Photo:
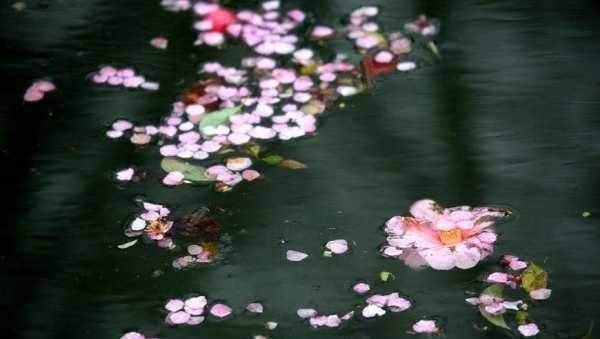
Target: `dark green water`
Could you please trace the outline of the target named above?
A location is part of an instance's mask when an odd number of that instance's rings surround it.
[[[105,139],[105,128],[118,117],[140,122],[157,122],[180,92],[194,82],[195,66],[210,59],[235,60],[241,53],[193,48],[192,15],[165,13],[156,1],[30,1],[27,11],[16,13],[6,1],[0,9],[2,112],[0,125],[1,157],[5,190],[1,288],[6,338],[117,338],[127,330],[136,329],[161,338],[249,338],[264,331],[264,321],[279,321],[279,329],[268,334],[273,338],[404,338],[413,321],[427,315],[445,318],[448,339],[503,338],[501,331],[477,332],[472,325],[484,323],[479,315],[464,303],[464,291],[480,289],[474,279],[489,266],[485,264],[468,271],[411,271],[398,261],[380,258],[376,248],[385,240],[379,226],[390,216],[405,214],[412,201],[429,196],[446,205],[505,205],[517,211],[517,218],[501,226],[496,254],[511,253],[543,264],[550,273],[553,297],[533,315],[545,329],[542,339],[583,335],[591,320],[600,320],[600,222],[600,62],[600,7],[592,1],[541,2],[505,1],[369,1],[384,6],[381,22],[392,30],[422,12],[440,19],[443,28],[438,39],[444,59],[407,75],[395,74],[380,79],[373,90],[348,100],[344,109],[332,109],[315,137],[279,146],[278,152],[309,165],[305,171],[265,168],[266,179],[222,195],[204,187],[183,186],[172,190],[152,181],[142,185],[119,186],[110,181],[113,170],[135,164],[160,174],[158,151],[152,146],[140,151],[128,144]],[[165,204],[182,213],[204,205],[223,210],[220,217],[232,241],[223,263],[177,273],[170,266],[173,255],[152,246],[136,246],[124,252],[115,246],[123,242],[122,227],[136,210],[134,199],[138,194]],[[311,305],[324,313],[342,312],[363,301],[348,289],[358,279],[376,281],[381,270],[391,271],[397,279],[376,289],[382,292],[399,291],[416,302],[410,311],[335,329],[312,329],[294,315],[297,308]],[[241,315],[222,322],[212,321],[197,327],[169,328],[163,322],[162,306],[168,298],[201,292],[241,310],[249,301],[263,300],[266,311],[260,318]],[[90,85],[85,76],[105,63],[132,65],[147,77],[162,82],[159,92],[128,91]],[[297,266],[284,260],[287,247],[319,254],[325,241],[341,237],[356,242],[351,255],[326,259],[315,257]],[[298,3],[324,23],[332,22],[366,0],[305,1]],[[31,80],[50,75],[60,88],[37,105],[24,105],[21,98]],[[170,38],[170,48],[163,52],[149,47],[147,41],[159,33]],[[590,210],[592,217],[582,218],[581,212]],[[333,45],[348,49],[341,39]],[[152,277],[155,270],[165,271],[160,277]]]

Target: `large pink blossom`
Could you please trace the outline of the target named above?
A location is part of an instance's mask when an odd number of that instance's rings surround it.
[[[508,210],[486,207],[477,207],[461,206],[444,209],[432,200],[425,199],[415,202],[410,209],[411,216],[407,217],[395,216],[386,222],[385,230],[388,235],[388,241],[381,251],[384,256],[401,258],[408,265],[412,267],[429,266],[438,270],[449,270],[455,267],[462,269],[470,269],[493,252],[493,246],[497,237],[493,226],[496,219],[510,215]]]

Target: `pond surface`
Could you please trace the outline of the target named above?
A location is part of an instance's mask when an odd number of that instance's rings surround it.
[[[479,291],[476,279],[489,270],[489,262],[467,271],[410,270],[399,261],[382,258],[377,250],[385,238],[380,226],[392,215],[405,215],[413,200],[430,197],[449,207],[463,204],[505,206],[515,211],[516,217],[500,226],[496,255],[510,253],[541,263],[549,272],[554,296],[534,313],[543,330],[542,339],[582,336],[592,320],[600,320],[600,223],[600,75],[600,7],[592,1],[535,4],[526,2],[357,0],[295,1],[302,9],[314,13],[319,22],[333,23],[357,6],[368,3],[384,7],[380,20],[387,29],[398,28],[422,12],[442,22],[438,41],[443,58],[405,75],[397,73],[377,79],[373,89],[344,101],[346,106],[330,108],[315,137],[276,146],[277,152],[307,164],[306,170],[264,168],[265,179],[223,194],[202,186],[164,187],[155,179],[161,172],[155,145],[140,150],[125,142],[113,142],[104,136],[107,127],[118,118],[139,122],[156,122],[167,113],[173,100],[195,81],[196,65],[209,60],[234,61],[244,52],[238,47],[222,50],[193,47],[192,15],[165,12],[155,0],[143,5],[127,1],[28,1],[26,11],[16,12],[8,2],[1,7],[2,71],[1,160],[8,192],[5,207],[2,289],[7,338],[116,338],[129,329],[164,338],[247,338],[262,333],[274,338],[403,338],[415,320],[433,315],[444,319],[447,339],[504,338],[499,330],[477,331],[472,324],[485,325],[481,316],[464,302],[465,291]],[[123,227],[137,210],[135,200],[139,195],[183,213],[205,205],[214,210],[230,238],[223,262],[179,272],[171,269],[172,253],[145,244],[121,251],[115,246],[124,242]],[[294,314],[297,308],[307,306],[332,314],[363,302],[349,288],[360,279],[372,282],[379,292],[399,291],[414,301],[414,309],[369,321],[356,321],[340,329],[313,329]],[[241,314],[221,322],[212,321],[196,327],[170,328],[163,323],[165,300],[201,292],[241,310],[251,301],[261,300],[266,313],[255,317]],[[85,76],[107,63],[129,65],[162,84],[157,93],[92,86]],[[33,80],[50,75],[59,88],[38,105],[24,104],[21,95]],[[111,178],[115,170],[133,164],[147,169],[152,179],[141,185],[118,185]],[[352,254],[330,258],[320,257],[324,242],[341,237],[351,241]],[[290,248],[312,253],[308,260],[298,264],[285,261],[285,251]],[[170,38],[170,47],[164,51],[150,48],[147,41],[160,33]],[[385,284],[378,282],[380,271],[391,271],[396,278]],[[264,323],[270,320],[280,322],[276,330],[265,334]],[[335,48],[351,50],[341,37],[333,42]]]

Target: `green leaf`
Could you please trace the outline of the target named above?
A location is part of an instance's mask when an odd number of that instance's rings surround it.
[[[592,339],[592,333],[594,325],[594,322],[592,321],[588,330],[587,334],[580,339]]]
[[[261,149],[260,145],[256,144],[252,144],[247,147],[247,152],[252,156],[256,158],[258,158]]]
[[[278,155],[269,155],[267,156],[262,158],[263,161],[270,165],[277,165],[281,163],[284,160],[283,157],[282,157]]]
[[[524,325],[528,323],[527,318],[528,320],[528,313],[525,311],[520,310],[519,312],[518,310],[515,316],[515,320],[518,325]]]
[[[479,310],[482,316],[492,324],[501,328],[510,329],[506,323],[503,315],[493,315],[485,311],[485,307],[483,305],[479,305]],[[482,295],[486,295],[495,297],[502,298],[503,294],[503,289],[504,289],[503,285],[498,284],[494,284],[485,289],[482,293]]]
[[[392,276],[391,272],[383,271],[380,274],[380,280],[383,282],[387,282]]]
[[[493,315],[485,311],[485,307],[482,305],[480,305],[479,308],[481,314],[487,321],[496,326],[502,328],[506,329],[510,329],[506,323],[506,322],[503,315],[502,314],[498,315]]]
[[[198,125],[200,132],[206,127],[212,126],[215,127],[221,125],[229,125],[228,120],[230,116],[237,114],[241,111],[242,106],[240,105],[235,107],[223,109],[218,111],[210,112],[203,116]]]
[[[486,288],[482,293],[482,295],[486,295],[494,297],[501,298],[503,297],[503,289],[504,289],[503,285],[498,284],[494,284]]]
[[[591,216],[591,213],[589,211],[585,211],[582,213],[582,217],[587,218]]]
[[[172,158],[164,158],[161,162],[161,167],[165,172],[169,172],[178,171],[184,174],[185,179],[195,182],[209,182],[216,181],[212,178],[208,177],[205,173],[206,169],[201,166],[194,165],[184,161]]]
[[[533,263],[529,263],[527,268],[521,275],[522,287],[526,292],[530,292],[534,290],[545,288],[547,287],[547,282],[548,276],[547,272],[540,267]]]
[[[332,253],[331,251],[327,251],[327,250],[323,252],[323,256],[326,257],[332,257]]]

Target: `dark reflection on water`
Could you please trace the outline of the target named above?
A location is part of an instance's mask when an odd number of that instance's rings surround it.
[[[104,139],[104,128],[116,118],[153,122],[163,115],[178,93],[193,82],[196,64],[214,58],[233,61],[241,54],[192,48],[191,15],[166,13],[156,4],[91,1],[31,2],[27,11],[16,14],[7,3],[2,8],[2,90],[1,155],[6,195],[3,254],[2,299],[6,312],[7,338],[114,338],[130,328],[169,338],[209,337],[222,338],[251,338],[269,319],[280,322],[274,338],[401,338],[413,320],[429,314],[447,318],[448,338],[501,338],[500,332],[480,333],[472,329],[472,323],[482,323],[478,314],[464,304],[464,290],[479,288],[473,281],[486,266],[466,272],[412,272],[396,261],[380,259],[375,250],[384,238],[378,227],[389,216],[405,213],[412,200],[430,196],[447,205],[468,204],[508,205],[518,211],[519,218],[501,226],[501,240],[496,253],[514,253],[544,264],[550,270],[553,299],[532,315],[548,329],[547,338],[583,333],[591,319],[600,319],[599,206],[600,103],[598,6],[590,1],[536,4],[520,1],[484,2],[371,1],[384,6],[383,25],[390,30],[423,11],[442,21],[441,43],[443,59],[406,76],[395,74],[379,81],[373,91],[347,101],[345,109],[333,109],[316,137],[279,147],[280,154],[308,163],[309,170],[292,172],[275,168],[266,170],[267,180],[222,195],[200,187],[163,188],[156,182],[120,187],[109,180],[113,170],[132,164],[148,168],[151,174],[159,174],[156,147],[140,150]],[[222,264],[174,273],[169,265],[173,255],[147,245],[120,252],[115,246],[123,241],[121,227],[135,211],[134,198],[139,195],[168,204],[182,214],[204,204],[224,208],[233,249]],[[334,330],[312,330],[293,313],[300,306],[314,306],[324,313],[345,311],[361,301],[347,290],[356,279],[375,280],[382,269],[393,272],[397,279],[380,289],[384,292],[398,290],[415,300],[414,310]],[[254,299],[263,300],[267,311],[260,318],[243,316],[198,327],[170,329],[163,325],[161,309],[165,299],[195,292],[226,301],[238,310]],[[84,77],[102,63],[131,65],[163,86],[157,93],[123,91],[90,86]],[[286,247],[279,244],[283,237],[291,247],[318,254],[324,241],[343,237],[356,242],[352,255],[291,265],[283,259]],[[304,9],[316,12],[319,22],[333,22],[362,1],[299,1]],[[20,96],[33,79],[51,75],[60,88],[39,105],[23,105]],[[172,40],[167,51],[150,49],[146,41],[160,33]],[[592,211],[592,218],[581,218],[583,210]],[[335,42],[336,48],[349,48],[341,40]],[[155,269],[166,273],[153,278]]]

